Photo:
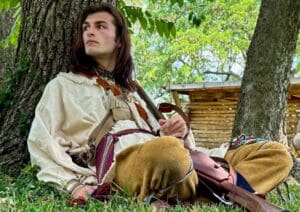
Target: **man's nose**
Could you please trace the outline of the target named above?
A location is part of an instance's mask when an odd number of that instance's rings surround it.
[[[88,27],[87,32],[88,35],[90,36],[95,34],[95,28],[93,27]]]

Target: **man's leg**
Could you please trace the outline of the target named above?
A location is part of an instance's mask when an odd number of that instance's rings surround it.
[[[153,139],[143,144],[134,145],[121,152],[116,158],[116,175],[114,182],[129,193],[138,197],[138,199],[142,200],[154,191],[158,191],[171,185],[174,185],[171,189],[166,192],[167,196],[171,198],[176,197],[180,200],[190,200],[194,198],[196,193],[196,188],[198,181],[196,173],[194,169],[184,182],[175,185],[174,184],[183,178],[189,170],[192,162],[190,158],[189,153],[183,146],[183,142],[180,140],[170,136],[165,136],[163,137]],[[159,195],[156,197],[160,197],[163,195]]]
[[[236,149],[230,150],[226,153],[225,158],[234,168],[239,174],[243,176],[254,190],[261,194],[265,194],[274,188],[286,179],[291,169],[293,164],[291,156],[283,145],[277,142],[259,142],[259,143],[244,145]]]

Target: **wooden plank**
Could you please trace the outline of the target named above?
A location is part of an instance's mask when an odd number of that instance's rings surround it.
[[[215,130],[207,129],[209,130],[198,129],[194,128],[193,131],[195,133],[200,133],[207,136],[207,135],[212,136],[227,135],[231,135],[231,130],[229,129],[217,129],[219,130],[213,129]]]
[[[236,106],[224,105],[217,105],[215,106],[211,105],[205,106],[207,105],[201,105],[203,106],[199,106],[189,107],[189,111],[192,112],[197,111],[195,112],[200,111],[200,112],[203,111],[214,111],[218,112],[223,111],[234,111],[232,112],[236,111]]]
[[[214,126],[200,125],[191,125],[191,128],[194,130],[211,130],[217,132],[215,131],[221,130],[223,131],[232,130],[232,127],[230,127],[223,125],[218,125],[220,126],[216,125]]]
[[[239,89],[241,82],[239,81],[233,81],[235,82],[229,81],[231,82],[228,81],[224,82],[206,82],[198,83],[184,84],[170,85],[170,90],[183,91],[197,91],[203,89],[203,90],[216,89],[235,89]]]
[[[287,103],[289,105],[299,105],[300,101],[300,100],[296,99],[291,99],[293,100],[288,100]]]
[[[199,123],[198,124],[206,125],[210,127],[215,126],[221,125],[220,126],[224,125],[225,124],[219,121],[220,120],[215,121],[209,120],[201,120],[196,122],[192,121],[191,123],[195,124]],[[226,121],[226,125],[232,125],[233,123],[233,121]]]
[[[214,122],[212,121],[217,122],[232,122],[234,121],[234,117],[226,117],[222,118],[224,117],[218,118],[209,118],[211,117],[205,118],[191,117],[190,120],[193,121],[209,121]]]
[[[218,100],[218,101],[222,100],[235,101],[235,102],[239,99],[239,95],[234,93],[207,93],[203,94],[196,94],[190,95],[191,102],[192,101],[211,101]]]
[[[203,91],[212,90],[217,90],[217,89],[226,91],[231,90],[238,90],[240,89],[241,81],[228,81],[224,82],[203,82],[199,83],[183,84],[176,84],[170,85],[169,91],[188,92],[193,92],[203,90]],[[292,78],[290,84],[289,89],[289,93],[296,93],[300,94],[300,79],[298,78]]]
[[[289,105],[287,109],[289,111],[293,111],[297,112],[297,109],[298,111],[300,107],[300,103],[299,105]]]
[[[219,117],[217,116],[224,117],[234,117],[235,115],[236,114],[231,112],[227,113],[229,112],[226,113],[225,111],[225,113],[222,111],[218,112],[204,113],[191,113],[189,114],[191,118],[192,117]],[[293,117],[297,118],[297,116],[295,115],[293,115],[289,117],[295,118]]]
[[[198,141],[200,142],[196,142],[196,146],[199,147],[201,147],[209,149],[215,148],[220,146],[220,143],[210,142]]]
[[[208,113],[219,112],[234,113],[236,112],[236,108],[234,107],[221,106],[211,107],[200,107],[200,106],[197,108],[189,108],[189,112],[192,113]],[[294,112],[292,112],[292,114],[297,114]]]
[[[236,111],[236,107],[226,106],[214,106],[216,107],[210,106],[200,106],[196,107],[189,107],[189,111],[192,112],[198,112],[198,110],[201,114],[202,110],[204,112],[214,111],[218,112],[223,111],[230,111],[234,112]]]
[[[192,113],[194,114],[190,114],[190,119],[193,120],[195,118],[221,118],[219,119],[226,118],[234,118],[235,116],[235,114],[233,113],[216,113],[206,114],[196,113]]]
[[[289,117],[288,120],[288,122],[297,123],[298,123],[299,119],[300,118],[294,117]]]
[[[207,114],[220,113],[224,113],[228,114],[226,113],[232,114],[230,113],[235,114],[236,112],[237,111],[231,108],[220,108],[217,110],[214,108],[200,108],[197,110],[194,109],[189,111],[190,114]]]
[[[201,140],[197,140],[196,145],[197,146],[199,146],[210,149],[219,147],[221,144],[229,142],[225,140],[213,141]]]
[[[231,101],[210,101],[208,102],[193,102],[189,104],[189,107],[193,107],[201,105],[210,106],[216,106],[225,105],[223,106],[227,105],[226,106],[232,105],[233,106],[237,105],[237,102]]]
[[[202,137],[195,135],[195,138],[197,142],[202,141],[209,142],[213,142],[221,144],[224,143],[229,142],[231,138],[229,137],[231,136],[221,137]]]

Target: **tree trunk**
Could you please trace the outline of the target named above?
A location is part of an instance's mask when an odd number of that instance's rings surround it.
[[[232,136],[236,137],[242,134],[258,136],[266,139],[279,141],[286,144],[285,116],[288,88],[290,80],[292,59],[295,52],[297,38],[300,22],[300,0],[262,0],[260,11],[256,27],[247,55],[247,60],[241,87],[240,98],[233,130]]]
[[[4,73],[12,68],[13,63],[13,59],[15,50],[12,46],[8,46],[7,48],[3,48],[1,44],[0,47],[0,90],[4,83]],[[9,10],[11,11],[6,11],[0,14],[0,21],[1,25],[0,30],[0,43],[10,34],[10,30],[14,23],[13,15],[13,11]]]
[[[105,1],[97,0],[92,1],[88,0],[75,0],[69,1],[59,0],[55,1],[41,0],[24,0],[22,7],[22,20],[18,46],[16,56],[15,65],[17,66],[15,75],[17,81],[14,85],[14,100],[13,107],[9,108],[3,108],[0,110],[5,110],[6,115],[0,126],[0,166],[2,170],[11,174],[18,174],[20,170],[29,160],[26,141],[32,120],[34,116],[34,110],[40,98],[46,83],[55,76],[58,72],[67,70],[69,65],[70,52],[70,48],[73,41],[73,35],[76,35],[76,22],[78,19],[78,12],[90,5],[95,5],[101,2],[107,2],[116,3],[116,0]]]

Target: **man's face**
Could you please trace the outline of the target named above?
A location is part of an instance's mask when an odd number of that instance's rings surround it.
[[[119,41],[117,41],[116,36],[116,28],[112,21],[114,20],[113,16],[106,12],[98,12],[93,14],[88,15],[82,26],[83,32],[83,38],[85,53],[95,59],[95,60],[100,59],[115,59],[116,50],[119,45]]]

